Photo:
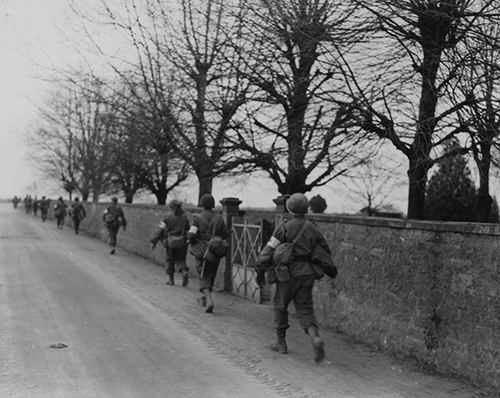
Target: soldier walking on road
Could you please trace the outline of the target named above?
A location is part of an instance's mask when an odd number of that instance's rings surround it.
[[[13,199],[12,200],[13,205],[14,209],[17,209],[18,203],[22,200],[16,196],[18,195],[15,195]]]
[[[48,210],[50,205],[50,201],[45,197],[47,196],[42,196],[41,200],[39,205],[41,213],[41,218],[44,223],[46,219],[47,218]]]
[[[214,213],[215,201],[213,196],[209,194],[204,194],[200,199],[199,206],[203,208],[201,213],[194,215],[192,224],[188,232],[188,236],[190,243],[190,251],[196,259],[200,286],[200,291],[203,295],[199,302],[206,308],[206,313],[212,313],[214,308],[214,302],[211,295],[220,260],[225,255],[224,251],[224,247],[228,235],[226,226],[222,216]]]
[[[30,195],[27,195],[24,200],[25,210],[26,214],[31,214],[32,210],[32,199]]]
[[[117,236],[120,226],[122,226],[125,232],[127,223],[124,214],[123,209],[119,206],[117,204],[118,201],[116,197],[111,198],[111,205],[106,208],[103,215],[103,221],[105,224],[108,231],[109,240],[108,241],[111,248],[110,254],[115,254],[116,245],[117,241]]]
[[[187,244],[187,231],[189,228],[189,220],[182,207],[182,202],[173,199],[169,204],[171,211],[162,221],[159,225],[151,241],[153,251],[160,240],[165,247],[167,256],[166,261],[166,272],[169,278],[167,285],[174,285],[174,274],[176,270],[181,272],[183,277],[182,284],[184,287],[188,285],[188,268],[186,264]]]
[[[70,213],[72,220],[75,234],[79,234],[79,229],[80,223],[86,216],[86,212],[84,207],[82,203],[80,202],[78,197],[75,197],[75,198],[71,206]]]
[[[54,205],[54,215],[56,219],[57,224],[57,228],[62,230],[64,225],[65,218],[67,214],[67,206],[62,197],[59,197],[55,204]]]
[[[35,216],[37,216],[39,205],[39,201],[37,197],[35,195],[35,197],[32,204],[33,210],[34,217]]]
[[[283,354],[287,354],[286,331],[289,326],[288,319],[288,306],[293,300],[299,324],[310,337],[314,351],[314,362],[320,362],[325,358],[324,344],[318,333],[318,325],[314,314],[312,290],[316,279],[323,276],[324,272],[318,268],[318,264],[335,271],[326,271],[330,277],[336,277],[336,269],[333,264],[329,247],[322,233],[315,224],[305,219],[309,204],[305,195],[300,193],[294,193],[286,203],[288,211],[293,214],[293,218],[279,225],[275,230],[271,238],[261,252],[256,269],[256,278],[258,285],[262,287],[265,282],[264,272],[268,271],[269,283],[276,283],[276,288],[272,302],[277,340],[269,349]],[[284,262],[285,246],[290,254],[287,266]],[[284,243],[292,243],[292,245],[281,245]]]

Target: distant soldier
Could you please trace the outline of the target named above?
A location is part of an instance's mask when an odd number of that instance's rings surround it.
[[[183,277],[182,286],[188,286],[188,268],[186,264],[187,244],[187,232],[189,228],[189,220],[182,207],[182,202],[173,199],[169,204],[171,211],[160,223],[151,240],[153,251],[160,240],[165,247],[167,256],[166,260],[167,264],[166,272],[169,278],[167,285],[174,285],[174,274],[176,270],[181,272]]]
[[[27,195],[24,200],[25,210],[26,214],[31,214],[32,208],[32,199],[30,195]]]
[[[78,197],[75,197],[75,198],[71,206],[70,213],[72,220],[75,234],[79,234],[79,229],[80,223],[86,216],[86,212],[84,207],[82,203],[80,202]]]
[[[310,337],[314,351],[314,362],[320,362],[325,358],[324,344],[318,333],[318,325],[314,314],[312,290],[316,279],[322,276],[325,272],[332,277],[336,277],[336,269],[332,262],[330,249],[323,235],[319,229],[313,222],[306,220],[305,215],[308,211],[309,201],[303,193],[295,193],[287,200],[286,205],[289,212],[293,214],[293,218],[282,223],[275,229],[271,238],[261,252],[256,267],[256,279],[259,286],[263,286],[265,282],[264,272],[268,271],[269,283],[276,283],[276,287],[272,302],[277,340],[269,349],[283,354],[287,354],[286,330],[289,326],[288,319],[288,306],[293,300],[297,318],[302,328]],[[284,263],[285,258],[277,258],[285,253],[284,247],[291,248],[289,262]],[[318,266],[325,267],[325,271],[317,271]],[[290,243],[292,245],[280,245]]]
[[[14,209],[17,209],[18,204],[20,200],[17,196],[16,194],[12,200],[13,205]]]
[[[111,198],[112,204],[106,208],[103,215],[103,221],[105,224],[108,231],[109,239],[108,241],[111,248],[110,254],[115,254],[115,250],[117,241],[117,236],[120,226],[123,226],[123,229],[125,232],[127,223],[124,214],[123,209],[119,206],[117,204],[118,201],[116,197]]]
[[[39,206],[40,208],[42,221],[45,222],[46,218],[47,218],[48,210],[50,205],[50,201],[45,197],[47,196],[42,196]]]
[[[56,218],[57,228],[62,230],[64,225],[66,214],[67,216],[67,206],[62,197],[59,197],[55,204],[54,205],[54,217]]]
[[[200,300],[201,305],[206,306],[206,313],[212,313],[214,308],[214,302],[211,295],[220,260],[225,254],[221,253],[216,253],[212,250],[208,250],[212,242],[223,244],[227,238],[228,234],[226,226],[222,216],[214,212],[215,200],[213,196],[209,194],[204,194],[200,199],[199,206],[203,208],[202,212],[194,215],[192,224],[188,232],[188,236],[190,243],[190,250],[197,262],[197,271],[199,276],[200,292],[204,295]],[[217,248],[211,247],[215,250]]]
[[[39,205],[39,201],[37,197],[35,195],[35,197],[32,204],[33,212],[34,216],[37,216]]]

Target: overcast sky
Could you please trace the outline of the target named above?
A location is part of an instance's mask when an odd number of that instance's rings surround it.
[[[0,197],[10,197],[16,194],[25,194],[31,185],[40,182],[35,170],[29,167],[26,157],[25,133],[35,118],[35,105],[47,89],[47,84],[41,79],[46,73],[45,67],[49,66],[51,62],[61,62],[64,58],[63,53],[69,56],[67,52],[61,50],[65,47],[55,26],[62,26],[65,0],[2,0],[0,4],[0,168]]]
[[[68,0],[0,0],[0,199],[33,192],[39,195],[55,195],[64,194],[41,180],[38,171],[27,161],[25,136],[29,128],[35,126],[36,114],[36,106],[49,90],[49,84],[43,80],[43,76],[48,76],[51,65],[57,68],[73,63],[79,62],[79,56],[68,42],[66,35],[74,36],[73,30],[75,25],[68,7]],[[241,197],[244,206],[270,207],[278,192],[273,182],[264,178],[251,178],[238,181],[215,181],[214,192],[217,200],[229,196]],[[365,204],[353,202],[340,193],[341,188],[336,184],[331,184],[327,187],[317,190],[309,196],[319,193],[328,201],[328,210],[338,212],[355,212]],[[197,194],[197,185],[195,181],[174,194],[180,199],[193,202]],[[401,210],[405,210],[404,198],[398,198],[396,203]],[[85,0],[85,5],[91,7],[94,0]]]

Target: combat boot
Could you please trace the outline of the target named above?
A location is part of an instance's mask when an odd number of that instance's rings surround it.
[[[169,278],[169,280],[165,283],[168,285],[173,286],[174,284],[174,275],[172,274],[168,274]]]
[[[286,331],[286,329],[277,329],[276,334],[277,337],[276,342],[269,347],[272,351],[278,352],[282,354],[287,354]]]
[[[323,361],[325,357],[324,343],[319,335],[317,327],[310,327],[307,329],[307,333],[310,337],[314,352],[314,360],[317,364]]]

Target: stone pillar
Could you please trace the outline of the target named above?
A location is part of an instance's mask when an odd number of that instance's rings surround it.
[[[228,241],[228,245],[229,247],[227,256],[225,257],[224,280],[224,291],[231,293],[232,291],[232,260],[231,256],[232,252],[231,247],[232,241],[231,237],[232,231],[232,223],[233,217],[240,215],[239,205],[243,202],[237,198],[227,197],[229,198],[223,198],[220,202],[222,205],[222,211],[225,223],[229,232]]]
[[[274,199],[273,200],[273,201],[276,205],[275,211],[278,213],[288,213],[288,211],[286,207],[286,202],[290,196],[290,195],[286,194],[288,195],[281,195]]]

